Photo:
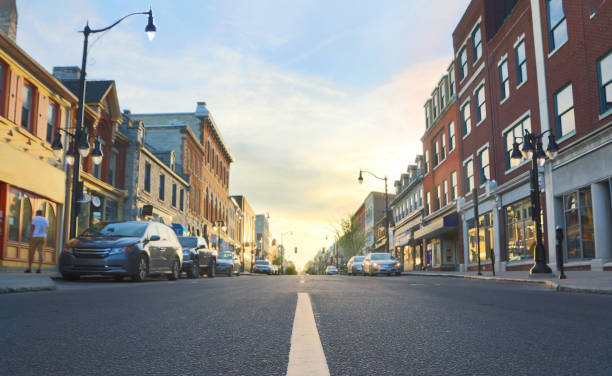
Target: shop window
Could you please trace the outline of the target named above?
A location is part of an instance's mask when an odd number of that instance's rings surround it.
[[[554,96],[555,113],[556,133],[557,138],[560,138],[572,133],[575,131],[575,124],[572,89],[572,84],[570,83],[557,92]]]
[[[507,261],[533,260],[536,241],[536,230],[535,223],[532,219],[531,199],[526,199],[510,205],[505,208],[506,221]]]
[[[517,85],[519,85],[526,81],[528,77],[527,74],[526,56],[525,47],[525,43],[523,39],[515,48],[515,55],[517,67]]]
[[[547,0],[547,10],[549,34],[549,47],[551,52],[554,51],[565,43],[568,39],[567,23],[563,8],[563,0]]]
[[[521,161],[510,157],[513,147],[513,143],[516,139],[519,143],[519,137],[523,136],[525,130],[531,131],[531,125],[529,115],[519,121],[511,128],[504,133],[505,143],[506,148],[505,153],[506,171],[517,166],[521,163]]]
[[[28,84],[24,83],[22,91],[22,109],[21,126],[31,132],[32,132],[32,129],[34,97],[35,88]]]
[[[31,232],[31,222],[33,215],[32,205],[30,199],[26,193],[23,196],[22,218],[21,225],[21,242],[25,243],[29,241]]]
[[[469,262],[473,264],[478,263],[478,251],[480,254],[480,258],[481,262],[488,260],[490,260],[490,251],[494,246],[492,213],[489,212],[479,216],[479,230],[480,244],[478,245],[475,219],[468,220],[469,254]]]
[[[598,83],[600,96],[601,108],[601,113],[606,113],[607,111],[612,109],[612,51],[605,56],[597,62],[598,74]]]
[[[593,214],[590,188],[586,188],[564,196],[565,218],[565,228],[567,252],[568,259],[591,259],[595,257],[594,231],[593,224]]]
[[[117,220],[119,219],[118,212],[118,206],[119,206],[117,201],[108,198],[104,200],[104,220],[107,221],[112,221]]]
[[[47,205],[46,217],[49,223],[49,227],[48,227],[46,243],[47,247],[55,248],[56,244],[56,229],[57,223],[55,210],[53,205]]]
[[[8,218],[9,224],[8,240],[17,242],[19,239],[21,214],[21,210],[23,195],[21,192],[11,191],[11,199],[9,207],[9,214]]]

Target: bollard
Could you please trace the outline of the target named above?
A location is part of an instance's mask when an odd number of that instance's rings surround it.
[[[559,224],[556,228],[556,249],[557,263],[557,267],[560,273],[558,279],[565,279],[567,278],[564,272],[563,248],[563,229]]]
[[[492,267],[492,273],[494,277],[495,275],[495,255],[493,247],[492,249],[491,247],[490,251]]]

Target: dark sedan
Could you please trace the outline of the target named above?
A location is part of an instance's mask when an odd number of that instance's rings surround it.
[[[241,263],[239,259],[233,252],[227,251],[219,252],[217,260],[217,272],[225,274],[230,277],[234,275],[240,275]]]
[[[150,274],[166,274],[170,280],[176,280],[179,276],[183,255],[181,246],[173,230],[169,227],[161,223],[145,221],[129,221],[125,222],[104,222],[98,223],[89,228],[76,238],[66,243],[60,258],[59,269],[64,279],[73,280],[87,274],[104,275],[113,275],[117,281],[126,276],[130,276],[133,281],[142,281]]]
[[[253,266],[253,272],[256,273],[264,273],[270,275],[274,272],[273,271],[270,262],[267,260],[256,260]]]
[[[388,253],[368,253],[365,258],[363,262],[363,271],[364,275],[374,276],[378,274],[397,275],[401,275],[400,268],[400,264],[398,260],[394,258]]]
[[[196,236],[182,236],[178,238],[183,248],[183,259],[182,270],[186,273],[189,278],[196,278],[205,273],[208,277],[215,277],[216,273],[216,269],[217,251],[209,249],[204,238]]]

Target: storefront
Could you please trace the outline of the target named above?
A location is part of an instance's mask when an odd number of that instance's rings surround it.
[[[459,258],[459,241],[458,237],[459,231],[459,218],[457,212],[446,213],[442,213],[431,219],[426,218],[427,224],[415,232],[414,238],[418,241],[422,239],[424,248],[424,263],[427,268],[433,270],[450,271],[457,270]]]

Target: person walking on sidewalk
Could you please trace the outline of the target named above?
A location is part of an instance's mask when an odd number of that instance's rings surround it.
[[[31,269],[33,261],[35,251],[38,251],[39,259],[39,266],[36,273],[41,273],[43,258],[43,248],[45,241],[47,229],[49,225],[48,220],[44,217],[41,210],[37,210],[35,216],[32,220],[31,225],[31,236],[29,242],[28,267],[25,271],[25,273],[31,273]]]

